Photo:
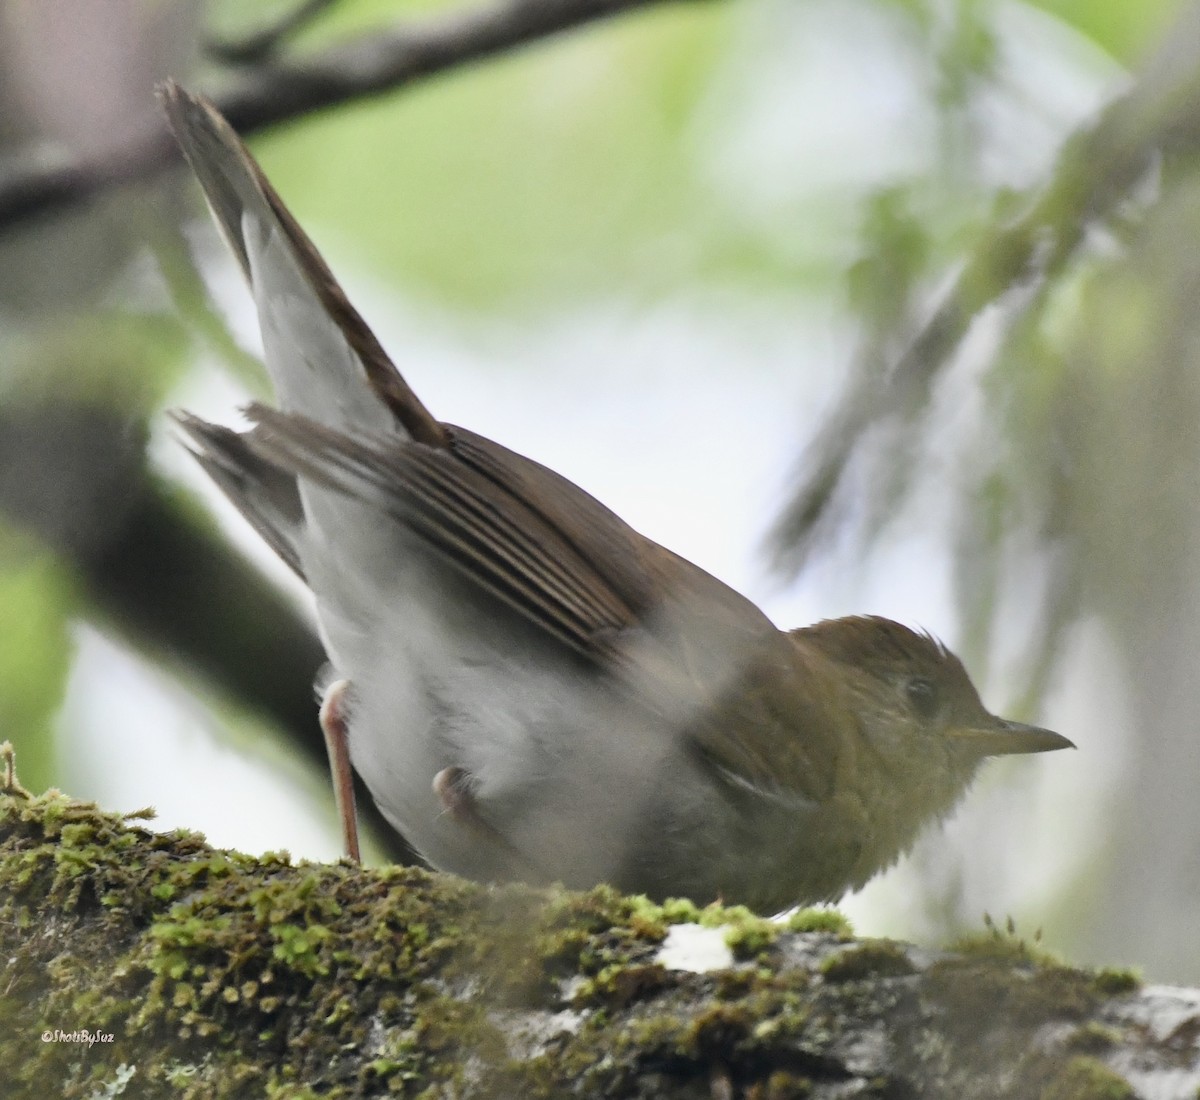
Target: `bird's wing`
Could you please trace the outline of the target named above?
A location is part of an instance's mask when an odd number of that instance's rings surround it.
[[[555,513],[547,514],[459,455],[455,446],[433,447],[408,441],[358,435],[352,437],[298,415],[255,404],[246,411],[256,427],[243,438],[258,460],[307,482],[368,501],[418,535],[431,553],[471,582],[502,600],[525,618],[582,655],[601,661],[612,656],[620,635],[638,624],[636,569],[619,578],[613,563],[592,556],[595,550],[555,524]],[[592,507],[603,507],[578,488],[574,491]],[[479,443],[464,433],[472,454]],[[448,437],[453,441],[460,430],[448,428]]]

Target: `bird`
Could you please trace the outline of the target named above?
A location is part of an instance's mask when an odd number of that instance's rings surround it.
[[[241,431],[175,412],[184,442],[219,489],[312,593],[320,632],[334,675],[319,708],[347,856],[360,858],[351,771],[359,773],[383,816],[432,867],[475,880],[589,888],[605,882],[626,893],[741,904],[763,914],[839,898],[901,859],[925,827],[946,817],[964,796],[985,758],[1074,747],[1057,732],[997,717],[985,708],[961,661],[934,636],[879,616],[855,615],[781,631],[752,601],[690,561],[640,534],[593,496],[547,467],[463,427],[440,421],[418,399],[234,130],[211,102],[170,80],[158,90],[166,118],[253,296],[277,404],[251,403]]]

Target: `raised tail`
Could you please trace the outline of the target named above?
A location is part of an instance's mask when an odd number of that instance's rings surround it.
[[[308,236],[301,229],[235,131],[211,103],[170,80],[159,87],[159,96],[171,127],[200,184],[222,234],[247,279],[257,304],[267,366],[282,407],[341,430],[382,433],[395,429],[414,440],[437,446],[446,445],[445,431],[414,394],[346,296]]]

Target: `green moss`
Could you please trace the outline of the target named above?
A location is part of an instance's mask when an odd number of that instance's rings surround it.
[[[635,965],[611,963],[592,978],[579,983],[572,1002],[577,1005],[603,1005],[606,1009],[622,1008],[634,1001],[655,995],[673,982],[669,972],[659,965]]]
[[[715,1063],[754,1071],[756,1077],[767,1082],[774,1076],[774,1092],[765,1093],[760,1085],[752,1095],[788,1095],[784,1087],[807,1088],[807,1078],[789,1069],[797,1045],[815,1051],[823,1042],[821,1026],[799,992],[776,974],[765,978],[749,973],[739,981],[736,991],[727,984],[724,991],[736,1000],[675,1001],[663,997],[650,1015],[628,1015],[618,1020],[590,1020],[582,1035],[584,1048],[594,1042],[597,1050],[610,1054],[611,1074],[601,1088],[596,1076],[604,1062],[597,1063],[582,1074],[589,1095],[625,1095],[622,1068],[630,1058],[641,1064],[672,1066],[677,1074],[686,1078],[708,1077]],[[726,975],[719,976],[723,984],[732,980]]]
[[[86,1020],[160,1053],[138,1064],[138,1094],[171,1096],[181,1087],[193,1096],[298,1095],[301,1082],[328,1097],[399,1089],[412,1096],[483,1066],[515,1096],[560,1096],[564,1079],[537,1056],[513,1063],[490,1016],[503,1007],[562,1001],[561,980],[576,981],[575,1000],[598,1029],[608,1013],[671,994],[679,980],[652,961],[669,924],[700,915],[688,902],[661,906],[602,887],[579,895],[514,887],[490,889],[412,869],[295,865],[282,853],[257,859],[209,849],[194,833],[153,834],[121,817],[53,795],[33,799],[9,794],[0,801],[0,939],[36,925],[49,908],[61,915],[54,937],[4,947],[24,963],[0,1008],[2,1031],[0,1059],[21,1069],[15,1088],[32,1094],[37,1080],[65,1081],[67,1100],[88,1097],[117,1067],[99,1050],[80,1066],[67,1047],[27,1043],[39,1019]],[[338,1067],[374,1035],[390,1037],[362,1071],[365,1078],[343,1088]],[[722,918],[750,949],[758,950],[757,917],[732,909]],[[580,1063],[605,1062],[608,1054],[598,1048],[580,1050]],[[78,953],[62,953],[63,941],[79,945]]]
[[[1053,963],[1031,961],[1023,955],[1014,960],[1000,954],[970,954],[949,956],[934,963],[927,972],[925,986],[927,995],[944,1010],[944,1025],[948,1034],[961,1041],[978,1031],[980,1021],[1003,1017],[1007,1028],[1034,1025],[1048,1018],[1083,1020],[1090,1015],[1100,1000],[1090,973]]]
[[[725,929],[725,942],[737,959],[747,959],[759,954],[775,943],[781,931],[781,926],[772,920],[758,916],[744,906],[724,906],[718,903],[713,903],[694,913],[694,922],[706,927]]]
[[[1136,1100],[1136,1092],[1125,1079],[1094,1058],[1083,1056],[1077,1056],[1069,1061],[1042,1092],[1040,1100]]]
[[[824,959],[820,966],[820,972],[827,982],[836,983],[871,979],[908,976],[916,971],[902,944],[886,940],[873,940],[843,951]]]
[[[952,973],[971,980],[953,984],[957,992],[950,997],[963,1019],[970,1019],[972,1011],[998,1010],[1016,1014],[1019,1019],[1031,1021],[1050,1015],[1081,1020],[1091,1013],[1101,1000],[1135,991],[1141,982],[1133,971],[1111,968],[1090,972],[1069,967],[1052,954],[1036,946],[1041,936],[1035,936],[1032,944],[1017,935],[1011,918],[1003,931],[985,917],[987,932],[955,941],[951,948],[958,955],[935,965],[930,972],[936,986]]]
[[[1010,916],[1003,930],[995,924],[989,916],[985,915],[984,920],[985,928],[984,932],[960,938],[951,944],[950,950],[964,955],[1013,963],[1028,963],[1052,965],[1061,965],[1062,960],[1040,947],[1041,933],[1035,933],[1031,943],[1017,934],[1016,926]]]
[[[625,897],[606,887],[578,894],[513,886],[489,888],[405,867],[312,866],[279,853],[258,859],[211,849],[194,833],[154,834],[127,819],[50,793],[36,798],[11,792],[0,796],[0,957],[12,959],[0,997],[0,1056],[7,1096],[61,1095],[66,1100],[105,1096],[126,1061],[138,1067],[127,1091],[149,1099],[222,1100],[227,1097],[496,1096],[549,1100],[571,1094],[646,1097],[646,1073],[677,1083],[707,1081],[719,1060],[738,1095],[778,1098],[807,1095],[811,1075],[842,1063],[846,1031],[857,1021],[912,1018],[944,1045],[980,1042],[978,1021],[1001,1016],[1019,1029],[1051,1017],[1077,1019],[1121,981],[1064,968],[1006,943],[934,963],[920,994],[913,983],[858,981],[913,971],[903,947],[877,940],[836,951],[814,981],[804,964],[777,969],[770,945],[793,926],[844,935],[838,916],[825,909],[778,924],[739,909]],[[655,960],[669,926],[683,921],[722,928],[743,956],[770,954],[763,962],[706,975],[666,971]],[[43,1026],[111,1031],[117,1042],[90,1047],[37,1041]],[[514,1038],[502,1026],[513,1011],[549,1021],[546,1033]],[[1055,1079],[1042,1072],[1036,1086],[1071,1087],[1102,1064],[1085,1058]],[[1079,1028],[1074,1052],[1097,1054],[1103,1036]],[[556,1030],[559,1013],[569,1016],[569,1030]]]
[[[1122,1038],[1121,1033],[1114,1028],[1092,1021],[1087,1021],[1068,1037],[1066,1044],[1069,1049],[1084,1053],[1098,1054],[1120,1044]]]
[[[750,919],[738,919],[728,925],[725,934],[725,941],[736,959],[744,959],[757,956],[775,943],[781,931],[780,926],[768,920],[754,917]]]
[[[668,898],[660,908],[663,917],[669,924],[700,923],[700,909],[690,899]]]
[[[1094,983],[1096,990],[1106,996],[1117,996],[1136,992],[1142,985],[1141,976],[1133,969],[1105,967],[1095,972]]]
[[[781,1070],[771,1073],[762,1092],[764,1100],[800,1100],[813,1094],[814,1085],[811,1079],[795,1073]]]
[[[799,910],[789,915],[785,925],[789,932],[802,933],[826,932],[848,940],[853,934],[852,924],[840,911],[830,908],[808,908]]]
[[[83,1065],[71,1065],[72,1045],[30,1043],[41,1022],[66,1021],[117,1032],[127,1042],[141,1036],[170,1053],[157,1064],[139,1064],[138,1089],[148,1095],[201,1079],[209,1084],[196,1095],[286,1094],[285,1080],[254,1066],[265,1047],[289,1050],[277,1073],[314,1081],[327,1077],[340,1052],[360,1042],[398,972],[430,974],[455,940],[430,936],[430,878],[419,872],[369,874],[344,867],[296,867],[277,854],[257,861],[231,852],[213,852],[189,834],[154,835],[131,827],[122,819],[54,795],[32,798],[1,798],[0,920],[9,928],[38,928],[28,915],[39,912],[43,927],[19,944],[23,965],[0,1006],[0,1025],[22,1019],[21,1027],[3,1027],[0,1060],[19,1069],[15,1086],[32,1094],[37,1080],[67,1080],[67,1097],[86,1097],[110,1079],[115,1068],[96,1047]],[[411,998],[392,997],[393,1011],[417,1030],[431,1050],[439,1026],[451,1026],[460,1040],[466,1023],[435,1011],[441,996],[413,997],[412,977],[401,983]],[[44,926],[47,908],[61,915],[52,936]],[[199,1041],[205,1057],[180,1056]],[[438,901],[453,908],[453,886]],[[363,979],[349,995],[341,981]]]

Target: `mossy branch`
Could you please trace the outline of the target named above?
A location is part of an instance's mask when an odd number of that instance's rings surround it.
[[[1072,969],[995,930],[944,955],[889,941],[854,941],[838,915],[821,910],[774,923],[739,910],[679,903],[658,906],[602,888],[585,894],[478,885],[410,868],[295,863],[285,853],[255,858],[211,848],[195,833],[155,833],[131,820],[51,792],[35,798],[13,785],[0,798],[0,1069],[6,1097],[234,1097],[536,1098],[541,1097],[767,1098],[808,1097],[1126,1097],[1195,1094],[1200,993],[1142,987],[1129,974]],[[708,971],[693,962],[707,951]]]

